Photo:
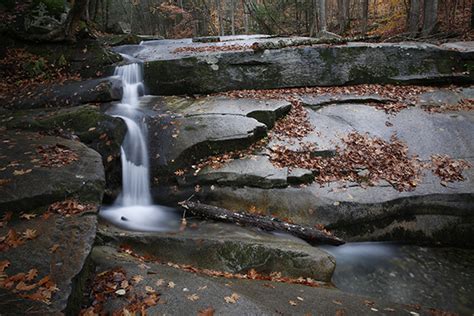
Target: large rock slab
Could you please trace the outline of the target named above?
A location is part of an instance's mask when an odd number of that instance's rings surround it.
[[[79,140],[96,151],[101,155],[105,170],[108,195],[116,195],[121,187],[121,172],[120,149],[122,142],[126,132],[126,127],[124,123],[121,119],[106,115],[101,107],[95,105],[88,104],[69,107],[42,109],[36,109],[17,111],[8,111],[0,115],[0,119],[8,129],[17,130],[33,131],[56,135]]]
[[[18,315],[28,313],[34,313],[44,315],[63,315],[64,313],[72,315],[78,313],[86,280],[91,270],[89,256],[95,239],[97,223],[97,218],[95,212],[98,208],[97,204],[88,214],[65,217],[61,215],[55,214],[46,219],[40,217],[30,220],[14,220],[0,230],[0,236],[5,235],[10,229],[20,233],[28,229],[35,230],[37,237],[32,240],[27,240],[24,244],[1,253],[2,260],[6,260],[11,263],[4,273],[10,276],[20,273],[27,273],[32,269],[37,269],[38,275],[31,283],[37,282],[48,275],[58,290],[53,292],[49,304],[39,301],[22,298],[17,294],[33,294],[37,290],[22,292],[18,290],[16,294],[9,290],[0,288],[3,297],[0,303],[2,315]],[[8,296],[12,299],[4,299]]]
[[[336,231],[337,235],[349,240],[395,240],[450,244],[470,246],[473,242],[472,235],[474,228],[472,217],[474,201],[474,169],[463,171],[464,181],[449,183],[443,187],[440,179],[429,170],[425,170],[421,181],[413,191],[400,192],[387,183],[382,181],[372,187],[364,188],[355,183],[329,183],[325,185],[314,184],[310,186],[266,189],[257,188],[255,179],[248,178],[254,172],[241,170],[237,177],[229,178],[225,173],[221,174],[224,180],[220,185],[215,185],[212,190],[204,188],[201,193],[201,198],[209,203],[236,210],[248,210],[253,206],[263,210],[270,214],[277,214],[283,218],[290,218],[295,222],[308,225],[323,224]],[[327,106],[308,112],[310,121],[316,130],[301,140],[303,142],[315,144],[318,152],[335,152],[337,146],[343,145],[341,138],[352,132],[365,133],[389,141],[393,134],[408,145],[409,155],[418,155],[421,160],[426,162],[430,161],[432,155],[445,154],[455,159],[465,159],[473,165],[474,143],[471,136],[474,126],[474,117],[472,112],[461,111],[444,113],[430,113],[418,107],[408,108],[395,115],[388,114],[371,106],[360,104],[337,104]],[[298,150],[301,146],[299,141],[274,139],[269,143],[268,148],[278,144]],[[219,168],[212,173],[219,176]]]
[[[38,207],[44,206],[67,197],[79,197],[83,200],[101,201],[105,183],[104,178],[104,171],[100,155],[96,152],[79,142],[51,136],[45,136],[35,133],[22,133],[6,132],[1,135],[0,176],[2,183],[0,190],[0,212],[33,210]],[[77,160],[61,166],[54,167],[42,166],[44,160],[38,150],[42,148],[57,148],[58,145],[61,149],[70,151],[77,156]],[[62,160],[63,156],[47,155],[48,159]]]
[[[145,233],[125,231],[115,227],[102,225],[99,234],[103,241],[113,242],[118,245],[123,244],[131,245],[136,251],[153,255],[163,262],[169,261],[184,264],[189,264],[202,268],[218,270],[234,273],[243,273],[253,269],[262,273],[281,272],[283,276],[294,277],[308,277],[321,281],[330,281],[335,265],[333,258],[321,249],[313,247],[298,239],[284,236],[277,236],[267,233],[263,233],[229,224],[201,222],[194,223],[193,228],[189,227],[183,231],[168,233],[149,232]]]
[[[373,307],[381,312],[388,312],[392,315],[405,315],[407,311],[419,314],[428,314],[428,309],[423,308],[417,309],[407,306],[341,292],[336,289],[324,287],[314,287],[265,281],[231,279],[210,277],[200,274],[185,272],[166,265],[147,262],[144,268],[140,261],[111,247],[94,247],[92,258],[97,266],[97,274],[107,271],[118,266],[123,267],[128,278],[137,275],[141,275],[145,278],[128,295],[139,293],[143,295],[145,286],[150,286],[160,295],[161,303],[148,309],[148,314],[164,314],[193,315],[210,307],[214,310],[216,315],[285,315],[304,314],[317,312],[322,315],[332,315],[345,312],[359,315],[363,315],[374,312]],[[108,300],[104,305],[105,311],[111,313],[122,309],[127,302],[122,298],[115,296]],[[233,303],[226,303],[225,297],[230,297],[234,293],[238,295],[238,299]],[[192,294],[196,294],[193,301],[189,298]],[[174,283],[172,287],[168,286],[169,282]],[[157,282],[163,284],[157,287]]]
[[[179,168],[185,167],[187,163],[194,162],[210,155],[234,149],[245,148],[266,135],[267,126],[254,119],[244,116],[234,115],[210,114],[201,116],[179,117],[174,118],[170,127],[164,129],[163,118],[159,117],[150,120],[149,124],[149,132],[151,136],[150,143],[150,152],[152,172],[158,174]]]
[[[264,188],[281,187],[286,187],[288,183],[287,182],[288,168],[278,168],[273,165],[266,156],[257,156],[248,158],[233,160],[219,168],[215,169],[207,167],[199,172],[196,180],[200,183],[208,184],[206,183],[228,184],[232,186],[251,186]]]
[[[314,86],[327,86],[372,83],[424,83],[473,83],[473,76],[470,72],[473,62],[473,55],[471,51],[460,50],[421,43],[349,43],[345,45],[318,45],[303,47],[291,47],[258,51],[222,51],[197,53],[164,59],[154,52],[152,46],[143,48],[134,55],[145,60],[144,69],[145,82],[151,94],[174,94],[211,93],[215,92],[242,89],[261,89]],[[178,44],[169,48],[170,51],[184,45]],[[205,43],[210,46],[217,44]]]
[[[142,108],[151,109],[155,112],[148,120],[150,140],[150,152],[152,171],[157,175],[181,168],[202,158],[218,153],[244,148],[265,136],[267,129],[272,127],[277,119],[283,116],[290,110],[291,104],[285,101],[275,100],[236,99],[220,96],[211,96],[194,98],[186,97],[160,97],[146,96],[141,100]]]
[[[53,315],[78,313],[83,288],[90,268],[88,258],[95,239],[97,223],[96,213],[102,200],[105,183],[104,171],[100,155],[81,143],[57,137],[40,135],[36,133],[6,131],[1,136],[0,175],[0,214],[3,220],[0,229],[2,240],[1,258],[10,264],[4,271],[5,277],[36,270],[38,276],[33,275],[27,284],[36,283],[41,279],[48,276],[51,282],[27,291],[15,281],[11,288],[6,284],[0,291],[5,299],[0,304],[2,314],[11,315],[30,313]],[[75,199],[74,206],[79,203],[85,207],[79,214],[60,214],[52,210],[42,215],[53,202],[60,202],[66,199]],[[12,246],[6,242],[12,234],[24,242]],[[32,299],[20,296],[25,294],[33,295]],[[69,206],[64,206],[62,210],[67,211]],[[5,243],[10,246],[5,248]]]
[[[120,79],[116,77],[108,77],[110,78],[93,79],[82,81],[71,82],[64,84],[59,84],[46,87],[42,86],[32,92],[30,91],[26,93],[21,92],[16,96],[6,101],[8,107],[21,110],[38,108],[57,107],[72,106],[89,103],[96,103],[120,100],[122,96],[122,83]]]

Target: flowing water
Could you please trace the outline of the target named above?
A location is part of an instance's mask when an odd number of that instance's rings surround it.
[[[114,74],[122,79],[123,95],[121,102],[111,109],[108,114],[122,119],[127,127],[127,132],[121,147],[122,177],[122,192],[113,205],[102,209],[100,215],[107,220],[118,226],[128,229],[143,231],[159,231],[176,229],[177,223],[174,209],[153,204],[150,192],[150,184],[149,163],[147,139],[146,114],[140,107],[140,97],[144,95],[144,88],[142,72],[142,65],[137,62],[117,67]]]
[[[379,242],[363,242],[359,243],[349,243],[338,247],[324,246],[326,250],[335,256],[337,264],[333,279],[333,283],[342,291],[405,304],[420,304],[424,306],[457,312],[462,315],[474,315],[474,250],[470,249],[442,248],[431,248],[409,245]]]

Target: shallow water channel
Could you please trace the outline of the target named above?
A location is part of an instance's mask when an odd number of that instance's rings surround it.
[[[333,276],[333,283],[342,291],[405,304],[416,304],[456,312],[462,315],[473,315],[474,311],[474,250],[451,248],[433,248],[377,242],[365,242],[361,243],[351,243],[338,247],[322,247],[336,257],[336,270]]]

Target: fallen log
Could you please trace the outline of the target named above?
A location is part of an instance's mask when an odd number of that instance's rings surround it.
[[[286,232],[304,240],[313,245],[318,244],[342,245],[346,242],[335,236],[329,234],[321,230],[311,227],[288,223],[273,217],[252,214],[241,212],[236,212],[221,208],[197,202],[185,201],[179,203],[181,207],[188,211],[193,215],[214,220],[240,224],[246,226],[252,226],[260,228],[267,231],[281,231]]]

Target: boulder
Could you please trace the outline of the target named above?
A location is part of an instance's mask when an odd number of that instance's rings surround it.
[[[67,197],[76,198],[86,201],[101,201],[104,188],[104,171],[100,155],[80,142],[68,140],[59,137],[45,136],[35,133],[16,133],[8,131],[2,134],[0,163],[3,167],[0,171],[0,177],[2,181],[0,188],[0,212],[32,210],[52,203]],[[46,153],[44,157],[41,149]]]
[[[157,55],[153,45],[146,47],[134,56],[145,61],[144,68],[145,81],[150,93],[166,95],[177,94],[210,93],[242,89],[266,89],[291,87],[324,86],[375,83],[385,84],[392,83],[413,84],[469,83],[473,82],[473,77],[470,73],[473,61],[473,52],[420,43],[350,43],[343,45],[318,45],[302,47],[292,46],[285,48],[260,51],[219,51],[218,43],[205,43],[209,46],[216,46],[215,51],[196,52],[185,54],[172,54],[175,49],[183,46],[182,42],[159,47],[165,53]],[[268,41],[279,41],[275,39],[261,39]],[[246,45],[235,41],[236,45]],[[192,48],[193,44],[185,43]]]
[[[197,176],[197,182],[204,184],[215,183],[224,185],[227,184],[233,186],[248,186],[264,188],[286,187],[288,183],[287,182],[288,168],[278,168],[273,165],[266,156],[255,156],[250,158],[233,160],[216,169],[209,167],[207,167],[200,171]]]
[[[72,106],[89,103],[102,103],[120,100],[122,96],[122,83],[120,79],[115,77],[109,77],[111,78],[94,79],[83,81],[72,82],[64,84],[53,85],[48,87],[43,86],[32,92],[30,91],[26,94],[21,93],[6,103],[8,107],[20,110],[38,108],[57,107]]]
[[[0,304],[3,315],[14,315],[33,313],[53,315],[78,313],[85,283],[91,268],[88,258],[95,239],[97,224],[96,213],[102,200],[105,182],[104,173],[100,155],[79,142],[33,133],[8,131],[2,134],[0,164],[0,215],[3,220],[0,229],[0,236],[14,236],[22,241],[18,244],[6,247],[2,239],[2,259],[9,264],[3,272],[5,278],[21,273],[27,273],[33,271],[29,281],[23,280],[28,284],[37,283],[47,276],[51,282],[29,289],[16,281],[12,287],[3,284],[0,292],[4,298]],[[63,202],[66,198],[70,202],[61,208],[63,214],[54,209],[47,211],[50,205],[55,202]],[[78,213],[68,213],[70,204]]]
[[[108,196],[115,196],[121,187],[121,172],[120,147],[126,132],[126,126],[122,120],[105,114],[99,106],[87,104],[73,107],[50,109],[36,109],[11,112],[9,111],[0,116],[0,118],[8,129],[19,129],[27,131],[34,131],[81,140],[80,141],[96,151],[101,155],[105,170]]]
[[[99,235],[103,241],[112,242],[118,245],[125,244],[132,246],[136,251],[152,255],[164,262],[169,261],[182,264],[189,264],[197,267],[236,273],[245,273],[252,269],[262,273],[281,272],[283,276],[294,277],[308,277],[321,281],[330,281],[335,265],[333,258],[321,249],[312,247],[297,238],[277,236],[269,233],[260,233],[252,229],[243,228],[230,224],[191,221],[185,231],[167,233],[151,232],[142,233],[126,231],[110,226],[102,225],[99,231]],[[159,249],[155,245],[160,245]]]

